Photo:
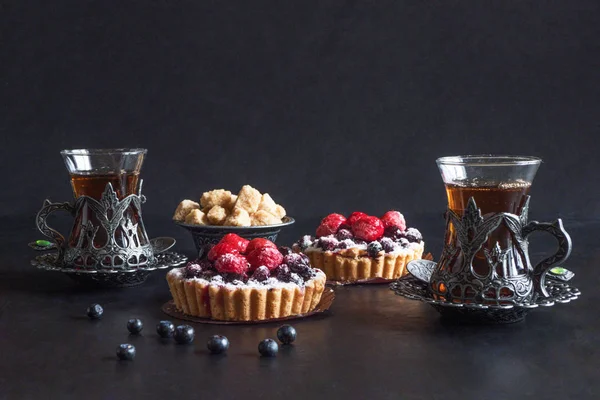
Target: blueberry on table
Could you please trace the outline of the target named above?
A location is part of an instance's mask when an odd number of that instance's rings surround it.
[[[193,341],[195,336],[195,332],[193,327],[188,325],[181,325],[176,327],[174,336],[175,340],[178,344],[188,344]]]
[[[218,335],[214,335],[209,338],[207,343],[207,347],[211,354],[220,354],[228,350],[229,346],[229,341],[226,336]]]
[[[101,305],[97,304],[92,304],[87,308],[86,312],[87,316],[91,319],[99,319],[102,317],[103,313],[103,309]]]
[[[259,343],[258,350],[261,355],[261,356],[268,357],[272,357],[276,356],[278,351],[279,347],[276,341],[272,339],[264,339]]]
[[[295,328],[290,325],[282,325],[277,331],[277,336],[280,342],[285,345],[290,344],[296,340],[297,334]]]
[[[143,322],[139,319],[130,319],[127,324],[127,328],[130,333],[133,334],[138,334],[142,331],[143,327]]]
[[[134,346],[130,344],[120,344],[117,348],[117,353],[116,351],[117,357],[121,360],[133,360],[136,354],[136,350]]]
[[[164,320],[159,322],[156,329],[158,334],[161,338],[172,338],[175,332],[175,327],[173,323],[169,321]]]

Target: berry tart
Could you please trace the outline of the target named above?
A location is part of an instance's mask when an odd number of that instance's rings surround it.
[[[234,234],[228,234],[209,251],[206,258],[190,262],[184,267],[171,270],[166,276],[176,308],[187,315],[225,321],[255,321],[280,318],[304,314],[313,311],[319,303],[325,287],[326,275],[321,271],[311,267],[309,259],[306,255],[292,252],[290,248],[278,247],[272,242],[261,237],[249,241]]]
[[[340,214],[331,214],[324,218],[316,231],[316,238],[307,234],[293,245],[293,249],[308,256],[312,265],[324,271],[328,280],[343,283],[352,283],[379,279],[394,280],[406,274],[405,267],[410,261],[421,258],[424,250],[424,243],[421,233],[415,228],[407,228],[403,215],[397,211],[389,211],[380,218],[360,212],[354,212],[347,218]]]

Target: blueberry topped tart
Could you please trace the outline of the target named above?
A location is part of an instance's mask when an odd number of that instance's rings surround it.
[[[312,267],[308,256],[292,252],[290,248],[278,247],[268,239],[258,238],[249,241],[234,234],[227,234],[220,242],[210,249],[205,258],[190,262],[184,267],[171,270],[167,275],[167,281],[177,309],[188,315],[227,321],[256,321],[305,314],[314,310],[320,301],[325,285],[326,275],[320,270]]]
[[[324,271],[328,280],[348,283],[379,278],[390,280],[396,279],[406,274],[405,267],[410,261],[421,258],[424,250],[424,243],[421,233],[415,228],[407,228],[404,217],[399,211],[388,211],[380,218],[360,212],[354,212],[347,218],[340,214],[330,214],[323,219],[316,231],[316,237],[306,235],[293,245],[293,250],[308,256],[313,266]]]

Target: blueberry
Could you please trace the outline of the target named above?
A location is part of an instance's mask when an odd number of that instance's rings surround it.
[[[390,227],[385,228],[384,235],[385,236],[397,241],[401,238],[402,238],[406,237],[406,233],[403,231],[398,227],[394,226],[390,226]]]
[[[309,263],[306,256],[302,254],[296,253],[292,253],[284,257],[284,263],[287,264],[292,272],[301,273],[305,271],[310,268]]]
[[[207,343],[207,347],[211,354],[220,354],[228,350],[229,346],[229,341],[226,336],[219,335],[215,335],[210,337]]]
[[[265,266],[260,266],[254,271],[252,275],[252,279],[253,279],[260,282],[267,280],[270,274],[270,273],[269,269]]]
[[[279,280],[284,282],[288,282],[289,281],[291,272],[289,266],[285,264],[282,264],[273,271],[274,272],[274,276]]]
[[[189,325],[180,325],[176,327],[174,336],[175,340],[178,344],[188,344],[193,341],[195,336],[195,332],[193,327]]]
[[[134,346],[130,344],[120,344],[117,348],[116,352],[117,356],[120,360],[133,360],[136,354],[136,350]]]
[[[160,321],[156,328],[157,330],[158,335],[162,338],[172,338],[175,332],[175,327],[173,323],[169,321],[163,320],[165,321]]]
[[[133,334],[138,334],[142,331],[143,327],[143,322],[139,319],[130,319],[127,324],[127,328],[130,333]]]
[[[383,248],[383,249],[386,253],[390,253],[394,251],[395,249],[395,243],[392,239],[387,237],[384,237],[380,239],[380,242]]]
[[[297,334],[295,328],[290,325],[282,325],[277,331],[277,336],[280,342],[285,345],[290,344],[296,340]]]
[[[309,247],[313,244],[314,239],[313,237],[309,235],[306,235],[302,237],[297,243],[301,250],[304,250]]]
[[[378,257],[379,251],[380,253],[383,249],[382,245],[377,241],[373,241],[367,245],[367,252],[369,256],[374,258]]]
[[[407,238],[410,242],[414,242],[417,243],[421,242],[423,238],[421,234],[417,229],[413,228],[408,228],[406,232],[406,240]]]
[[[305,281],[307,281],[315,277],[316,275],[315,270],[311,268],[308,269],[308,270],[304,272],[299,274],[303,279]]]
[[[279,347],[276,341],[272,339],[264,339],[259,343],[258,348],[259,353],[264,357],[273,357],[277,354]]]
[[[330,251],[334,250],[337,246],[338,244],[338,240],[332,237],[321,237],[318,241],[320,247],[325,251]]]
[[[199,276],[202,272],[202,266],[199,264],[195,262],[190,262],[185,268],[185,272],[186,278],[194,278]]]
[[[103,315],[103,309],[101,305],[97,304],[92,304],[87,308],[86,312],[87,316],[91,319],[100,319]]]
[[[348,239],[352,239],[355,237],[354,236],[350,230],[346,229],[340,229],[336,234],[336,238],[340,241],[342,241]]]
[[[401,246],[406,248],[407,247],[409,246],[410,242],[405,238],[400,238],[398,242],[399,242]]]
[[[279,250],[281,254],[285,256],[291,254],[292,252],[291,248],[286,246],[282,246],[278,247],[278,251]]]
[[[289,276],[289,282],[291,282],[301,286],[302,285],[304,284],[304,281],[300,275],[296,273],[292,272]]]

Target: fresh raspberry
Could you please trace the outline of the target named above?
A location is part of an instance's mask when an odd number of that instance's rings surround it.
[[[230,243],[218,243],[209,251],[208,256],[208,260],[213,261],[217,260],[221,256],[227,254],[239,254],[238,248]]]
[[[258,249],[268,247],[272,248],[277,249],[277,247],[274,243],[269,240],[262,238],[255,238],[250,241],[246,249],[246,253],[249,254],[255,250]]]
[[[263,248],[258,248],[250,252],[247,257],[250,264],[250,269],[253,270],[261,266],[266,266],[269,270],[273,270],[281,264],[283,260],[283,256],[277,248],[269,247],[261,247]]]
[[[317,237],[326,236],[336,233],[341,225],[346,223],[346,219],[343,215],[334,213],[327,216],[322,220],[320,225],[317,229],[316,234]]]
[[[248,263],[247,259],[242,255],[229,253],[219,256],[215,262],[215,267],[217,271],[223,274],[237,274],[241,275],[245,274],[248,269]]]
[[[353,223],[352,228],[354,234],[356,238],[364,240],[369,242],[377,240],[383,236],[384,232],[384,227],[383,223],[379,218],[372,216],[366,216],[361,218]]]
[[[348,218],[346,224],[350,227],[352,227],[355,221],[356,222],[360,218],[368,216],[368,215],[362,212],[353,212]]]
[[[221,239],[220,243],[228,243],[236,247],[240,253],[245,253],[247,248],[250,241],[239,236],[239,235],[232,233],[228,233]]]
[[[397,227],[402,231],[406,230],[406,224],[404,216],[400,212],[396,211],[388,211],[380,218],[383,223],[385,228],[390,227]]]

